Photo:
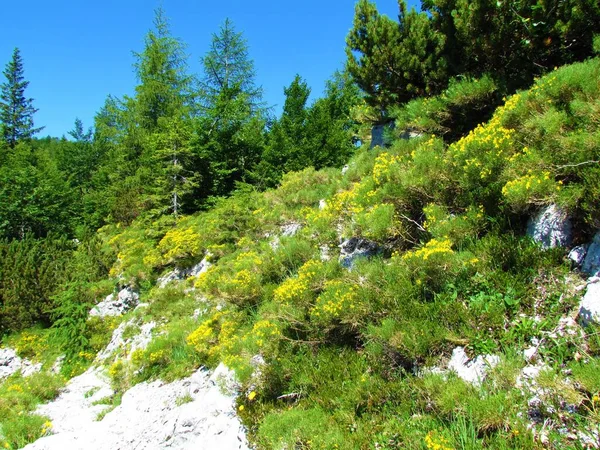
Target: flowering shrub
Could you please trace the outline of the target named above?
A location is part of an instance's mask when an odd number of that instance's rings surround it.
[[[531,171],[528,174],[513,180],[507,182],[502,189],[502,194],[513,208],[517,210],[522,210],[531,204],[541,204],[552,200],[556,193],[561,190],[562,181],[556,182],[554,178],[549,171],[535,173]]]
[[[275,289],[274,294],[275,301],[282,304],[301,303],[307,299],[315,287],[316,281],[320,279],[321,273],[323,271],[324,263],[316,260],[308,260],[299,270],[297,276],[286,279],[282,284]]]
[[[337,319],[354,315],[358,306],[358,288],[355,286],[351,286],[347,283],[341,280],[334,280],[326,282],[324,290],[318,297],[314,306],[311,311],[311,319],[319,322],[324,321],[328,322]]]
[[[190,227],[183,229],[176,228],[167,232],[158,245],[158,247],[162,254],[164,262],[167,263],[179,259],[190,257],[197,257],[203,253],[202,240],[200,236],[193,228]]]

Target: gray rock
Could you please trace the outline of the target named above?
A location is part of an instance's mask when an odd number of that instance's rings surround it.
[[[583,245],[581,246],[576,246],[569,252],[568,257],[576,266],[581,266],[584,262],[589,246],[590,245]]]
[[[342,168],[341,173],[343,175],[344,175],[348,172],[349,168],[349,165],[346,165]]]
[[[89,314],[92,317],[96,316],[96,317],[119,316],[136,307],[139,302],[139,294],[130,287],[128,286],[119,291],[115,299],[114,294],[111,294],[105,298],[102,302],[93,307]]]
[[[453,371],[463,380],[476,386],[480,386],[484,380],[490,368],[494,367],[499,363],[500,359],[498,355],[479,355],[473,360],[469,359],[463,347],[456,347],[453,351],[452,356],[448,365],[448,369]]]
[[[594,236],[593,240],[588,249],[582,267],[582,271],[592,276],[596,276],[600,275],[600,231]]]
[[[190,268],[176,268],[159,278],[158,279],[156,284],[161,288],[165,287],[170,283],[182,281],[190,277],[196,277],[201,274],[207,271],[211,264],[208,259],[212,255],[208,254],[200,262]]]
[[[353,237],[344,241],[340,246],[340,261],[342,265],[347,268],[352,268],[356,260],[359,258],[371,257],[377,255],[381,250],[378,244],[375,242],[362,238]]]
[[[323,210],[327,207],[327,203],[325,199],[321,199],[319,202],[319,210]]]
[[[14,349],[10,348],[0,348],[0,381],[16,373],[21,372],[22,376],[26,377],[31,375],[40,371],[42,366],[41,363],[34,363],[27,359],[19,357]]]
[[[596,277],[592,277],[587,287],[587,290],[580,303],[579,314],[578,319],[583,326],[587,326],[591,323],[600,323],[600,278]]]
[[[550,205],[539,212],[534,218],[530,219],[527,228],[527,235],[539,242],[544,249],[559,247],[568,247],[572,240],[572,225],[565,211],[560,208],[556,205]]]

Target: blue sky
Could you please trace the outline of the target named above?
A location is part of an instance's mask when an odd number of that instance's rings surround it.
[[[0,25],[0,65],[3,69],[11,57],[13,48],[19,47],[24,60],[25,78],[31,82],[26,94],[35,100],[34,104],[39,110],[35,117],[36,126],[46,126],[41,135],[61,136],[71,129],[76,117],[81,118],[86,126],[92,125],[94,115],[109,94],[119,97],[132,92],[136,82],[132,67],[134,60],[132,51],[142,51],[144,36],[152,24],[153,11],[161,2],[156,0],[21,0],[17,2],[2,1]],[[172,34],[186,43],[191,73],[201,73],[199,59],[207,51],[211,37],[226,17],[232,19],[237,30],[242,31],[249,44],[250,57],[254,60],[258,84],[263,86],[266,101],[279,113],[284,100],[283,87],[289,85],[296,72],[306,79],[315,97],[321,95],[325,80],[337,69],[343,67],[345,37],[352,24],[355,0],[306,0],[302,1],[276,0],[223,0],[219,1],[163,0],[162,4],[171,23]],[[380,12],[396,18],[398,9],[397,0],[375,0]]]

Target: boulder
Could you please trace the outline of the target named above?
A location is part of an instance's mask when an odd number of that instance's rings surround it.
[[[582,266],[582,271],[592,276],[596,276],[600,275],[600,231],[594,237],[592,242],[587,250]]]
[[[344,175],[348,172],[349,168],[349,165],[346,165],[342,168],[341,173],[343,175]]]
[[[115,299],[114,294],[110,294],[101,302],[92,308],[89,314],[91,317],[98,316],[96,317],[119,316],[124,314],[128,311],[136,307],[139,302],[139,294],[130,287],[128,286],[119,291]]]
[[[0,348],[0,381],[20,371],[24,378],[40,371],[42,366],[41,363],[34,363],[24,358],[19,357],[14,349],[10,348]]]
[[[498,355],[480,355],[472,360],[469,359],[463,347],[456,347],[453,351],[452,356],[447,367],[456,373],[458,377],[471,384],[478,386],[482,383],[487,375],[489,369],[494,367],[499,363],[500,359]]]
[[[580,303],[579,314],[579,320],[582,325],[586,326],[591,323],[600,323],[600,277],[592,277],[589,281],[586,292]]]
[[[352,238],[346,240],[339,246],[341,250],[340,253],[340,261],[342,265],[347,268],[352,268],[356,260],[359,258],[371,257],[377,255],[381,250],[377,243],[363,238],[352,237]]]
[[[527,235],[531,237],[534,241],[539,242],[544,249],[559,247],[568,247],[572,240],[572,225],[565,211],[556,205],[550,205],[542,210],[528,222],[527,231]]]

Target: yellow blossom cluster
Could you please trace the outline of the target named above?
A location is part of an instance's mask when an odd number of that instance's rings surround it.
[[[202,241],[200,236],[193,228],[189,227],[190,228],[182,229],[176,228],[167,232],[158,245],[158,247],[163,254],[165,261],[169,261],[184,257],[198,255],[203,251],[202,246]]]
[[[323,293],[318,297],[315,305],[310,314],[316,319],[329,319],[338,318],[345,313],[350,312],[356,309],[358,301],[357,286],[350,286],[343,281],[338,280],[333,280],[327,282]]]
[[[523,207],[530,203],[535,203],[552,196],[556,192],[561,190],[562,185],[562,181],[557,182],[549,171],[535,173],[530,170],[528,174],[513,180],[507,182],[502,189],[502,193],[509,203],[518,208]]]
[[[283,304],[288,304],[296,300],[304,298],[309,292],[315,279],[323,269],[323,262],[316,260],[309,260],[299,269],[297,277],[288,278],[279,286],[274,290],[274,300]]]
[[[252,331],[252,336],[254,336],[256,344],[260,347],[263,347],[266,343],[270,342],[280,336],[281,332],[279,328],[276,324],[271,321],[267,320],[260,320],[254,324]]]
[[[454,450],[453,447],[449,446],[447,439],[446,439],[438,433],[434,431],[430,431],[425,437],[425,442],[427,449],[434,450]]]
[[[50,434],[53,426],[51,421],[47,421],[49,420],[45,421],[43,425],[42,424],[41,436],[44,436]]]
[[[396,156],[390,154],[385,152],[377,156],[373,169],[373,179],[376,185],[382,185],[386,181],[388,181],[390,177],[393,172],[398,170],[398,163],[400,162],[400,158]]]
[[[44,353],[48,348],[48,344],[45,338],[38,334],[25,331],[20,336],[14,346],[16,351],[21,357],[34,358]]]
[[[427,260],[434,255],[443,254],[449,254],[453,253],[452,246],[452,242],[448,239],[444,239],[440,240],[436,239],[431,239],[425,246],[417,250],[406,252],[401,258],[405,260],[414,259],[418,259]]]

